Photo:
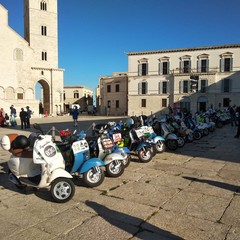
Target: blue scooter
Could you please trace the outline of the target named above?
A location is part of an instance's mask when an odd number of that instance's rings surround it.
[[[86,136],[85,132],[81,131],[80,133],[75,135],[73,134],[70,138],[70,140],[57,144],[64,157],[66,166],[66,170],[74,176],[78,177],[82,176],[84,183],[89,187],[96,187],[100,185],[104,181],[105,175],[105,171],[100,167],[105,167],[104,162],[100,159],[96,157],[90,158],[90,154],[89,145],[85,138]]]

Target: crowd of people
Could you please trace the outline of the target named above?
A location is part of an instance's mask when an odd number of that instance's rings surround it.
[[[11,105],[10,108],[9,114],[5,112],[5,111],[2,107],[0,110],[0,126],[3,127],[13,127],[17,126],[17,122],[16,120],[17,116],[17,112],[15,107],[13,106],[15,105]],[[32,113],[29,106],[27,106],[26,109],[22,108],[19,114],[20,120],[21,129],[31,128],[30,127],[30,120]]]

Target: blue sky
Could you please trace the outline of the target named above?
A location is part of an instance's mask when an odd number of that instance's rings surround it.
[[[240,0],[203,0],[199,1],[191,0],[119,0],[58,0],[58,8],[59,14],[58,18],[59,30],[59,68],[65,69],[64,78],[64,86],[70,86],[79,85],[91,88],[93,91],[97,87],[99,76],[109,76],[114,72],[128,71],[128,67],[127,56],[126,52],[136,51],[159,50],[164,49],[219,45],[226,44],[240,43]],[[17,32],[23,36],[23,4],[24,0],[0,0],[0,2],[9,12],[9,25]]]

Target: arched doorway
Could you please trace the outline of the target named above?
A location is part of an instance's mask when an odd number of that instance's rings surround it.
[[[198,109],[196,110],[206,112],[207,108],[207,104],[208,100],[206,96],[200,96],[198,99],[197,103],[197,107]]]
[[[39,113],[42,114],[47,114],[47,116],[50,112],[50,87],[48,83],[44,80],[43,79],[38,81],[35,88],[36,92],[36,99],[39,100]]]

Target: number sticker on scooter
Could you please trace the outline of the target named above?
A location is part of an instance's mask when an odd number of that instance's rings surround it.
[[[76,153],[84,151],[89,149],[89,146],[86,140],[81,140],[74,142],[72,145],[72,149],[74,154],[76,154]]]

